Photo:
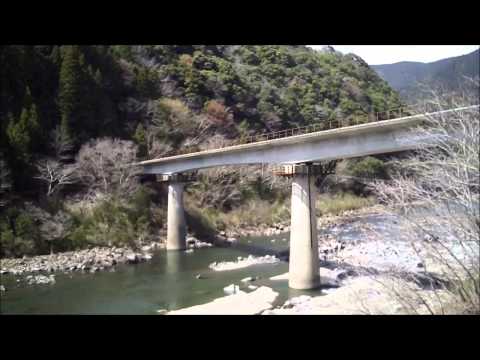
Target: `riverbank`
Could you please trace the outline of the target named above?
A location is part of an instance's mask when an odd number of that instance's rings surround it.
[[[161,248],[163,244],[157,243],[150,244],[152,245],[142,247],[141,251],[135,251],[132,249],[124,247],[96,247],[88,249],[53,254],[19,258],[1,259],[1,266],[0,273],[4,274],[21,275],[29,273],[40,273],[67,272],[81,271],[94,273],[95,272],[109,269],[118,264],[127,263],[137,263],[150,260],[152,256],[151,252],[157,248]]]
[[[13,275],[18,276],[27,275],[26,280],[26,285],[53,283],[52,276],[44,276],[47,274],[80,272],[87,273],[94,273],[102,271],[111,270],[117,265],[122,264],[136,264],[151,260],[155,251],[165,248],[165,241],[153,242],[138,249],[134,249],[126,247],[94,247],[89,249],[85,249],[45,255],[31,256],[25,256],[21,258],[6,258],[0,259],[0,275]],[[187,252],[199,248],[212,246],[212,244],[201,241],[194,237],[189,235],[187,238]]]
[[[279,222],[272,224],[260,224],[256,226],[245,226],[233,228],[228,230],[219,232],[219,238],[226,241],[235,241],[240,237],[265,236],[277,235],[289,232],[290,230],[290,220],[283,222]],[[384,208],[380,205],[377,204],[353,210],[348,210],[344,211],[338,215],[334,215],[328,214],[317,217],[317,224],[318,230],[335,224],[339,225],[350,222],[359,216],[384,214],[385,212]]]

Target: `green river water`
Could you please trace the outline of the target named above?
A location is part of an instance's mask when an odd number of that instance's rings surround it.
[[[235,261],[240,256],[245,257],[250,254],[263,255],[262,249],[271,252],[288,249],[289,233],[267,237],[240,238],[238,244],[232,247],[216,247],[195,249],[194,253],[157,251],[151,261],[135,265],[119,265],[112,271],[104,271],[93,274],[85,273],[56,274],[56,284],[27,286],[22,282],[17,282],[15,277],[2,274],[2,283],[8,291],[1,293],[0,312],[4,314],[156,314],[159,309],[173,310],[205,303],[225,295],[223,288],[233,283],[239,285],[242,290],[250,292],[240,280],[249,276],[260,276],[253,284],[269,286],[280,294],[276,302],[280,304],[291,297],[306,294],[310,295],[321,294],[320,290],[308,291],[289,290],[287,281],[270,281],[269,277],[288,272],[288,263],[284,262],[273,264],[261,264],[231,271],[214,271],[208,268],[211,263],[223,261]],[[196,274],[201,274],[205,278],[197,279]]]

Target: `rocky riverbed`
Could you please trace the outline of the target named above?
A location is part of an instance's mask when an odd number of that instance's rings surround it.
[[[151,252],[156,248],[162,247],[160,243],[155,243],[148,246],[143,246],[138,252],[125,247],[96,247],[89,249],[45,255],[19,258],[1,259],[1,274],[8,274],[19,275],[31,273],[75,272],[76,271],[95,272],[112,268],[114,265],[122,263],[137,263],[150,260],[152,256]]]
[[[0,274],[20,275],[61,272],[65,273],[76,272],[80,271],[94,273],[99,271],[111,269],[118,264],[134,264],[147,261],[151,259],[155,250],[165,248],[164,242],[155,242],[148,245],[144,245],[138,249],[133,249],[126,247],[95,247],[88,249],[45,255],[33,256],[25,256],[21,258],[10,258],[0,259]],[[204,242],[190,235],[187,238],[188,251],[205,247],[209,247],[214,246],[210,243]],[[26,282],[30,284],[35,283],[41,284],[48,283],[41,275],[38,282],[32,281],[35,277]]]
[[[226,296],[207,304],[187,309],[185,313],[235,313],[240,310],[229,308],[227,305],[237,299],[246,299],[247,293],[249,302],[258,304],[255,310],[263,309],[260,314],[360,314],[455,313],[462,312],[455,307],[456,301],[448,290],[448,281],[443,278],[440,264],[430,256],[428,244],[433,240],[425,237],[412,238],[405,233],[398,216],[383,212],[381,206],[376,206],[346,213],[341,216],[334,216],[319,218],[318,225],[318,242],[321,284],[321,290],[313,295],[306,295],[295,296],[275,306],[263,303],[261,296],[256,299],[256,285],[250,284],[251,278],[247,277],[240,282],[233,283],[223,289]],[[275,257],[255,257],[251,255],[245,258],[238,257],[237,261],[214,263],[209,267],[217,271],[234,270],[260,263],[275,263]],[[283,286],[287,286],[288,272],[270,278],[264,285],[276,288],[283,282]],[[443,243],[446,253],[453,252],[460,259],[462,251],[454,241]],[[277,234],[280,229],[289,229],[278,224],[275,228],[270,228],[269,234]],[[225,233],[224,237],[233,237],[246,234]],[[250,237],[257,233],[246,231]],[[444,308],[444,304],[449,304],[448,310]]]

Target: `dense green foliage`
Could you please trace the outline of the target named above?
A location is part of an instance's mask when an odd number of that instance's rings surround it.
[[[31,215],[24,211],[19,210],[15,208],[10,208],[1,215],[0,222],[0,256],[15,256],[39,254],[47,252],[48,247],[41,235],[38,227]]]
[[[28,245],[23,245],[24,233],[16,228],[31,228],[35,235],[35,224],[22,217],[22,202],[27,199],[44,208],[43,184],[38,181],[38,161],[47,158],[57,160],[59,172],[74,161],[80,148],[93,138],[119,138],[133,141],[138,145],[137,158],[142,159],[201,148],[211,141],[227,142],[256,133],[315,123],[321,123],[333,118],[344,119],[399,106],[398,95],[358,57],[330,51],[315,51],[303,46],[152,45],[40,46],[0,46],[0,155],[2,166],[8,174],[10,206],[18,208],[16,216],[4,217],[6,206],[2,211],[1,233],[2,244],[14,254],[48,251],[41,234],[32,236]],[[125,198],[108,197],[89,214],[68,213],[70,217],[62,246],[57,242],[56,249],[70,248],[87,244],[105,244],[113,240],[125,243],[149,234],[153,219],[141,209],[131,210]],[[192,189],[192,197],[204,206],[230,212],[248,200],[277,202],[278,194],[260,178],[241,183],[239,174],[233,172],[221,178],[223,183],[211,184],[211,179]],[[67,185],[58,196],[81,195],[89,191],[84,184]],[[218,186],[228,190],[223,197],[211,192]]]
[[[385,178],[387,173],[384,162],[382,160],[369,156],[361,159],[354,162],[351,165],[348,172],[353,176],[361,178]]]
[[[270,130],[324,121],[335,116],[344,118],[397,106],[399,102],[396,94],[358,57],[329,51],[317,52],[302,46],[238,46],[164,45],[122,46],[4,46],[0,48],[1,88],[1,151],[5,153],[13,173],[15,189],[20,191],[29,186],[20,180],[25,175],[22,170],[35,156],[49,154],[49,133],[60,124],[63,132],[72,136],[76,149],[91,137],[116,136],[135,139],[142,147],[139,154],[147,156],[146,130],[153,124],[146,103],[164,98],[176,99],[184,103],[194,113],[188,114],[191,128],[201,119],[197,115],[203,113],[220,128],[227,126],[226,138],[236,137],[241,130]],[[167,129],[172,127],[168,114],[157,119],[159,141],[175,141],[177,149],[187,139],[189,134],[177,134]],[[133,100],[139,106],[130,106]]]
[[[150,235],[152,220],[150,194],[142,188],[131,196],[128,201],[123,201],[117,198],[109,199],[103,201],[98,204],[88,213],[73,213],[73,225],[69,234],[66,239],[74,249],[88,245],[101,246],[123,246],[128,245],[134,247],[140,243],[138,242],[145,239]]]
[[[92,246],[129,246],[134,247],[153,236],[154,229],[162,226],[161,221],[156,221],[157,217],[152,213],[157,209],[151,200],[151,194],[148,189],[140,188],[138,191],[121,199],[115,197],[102,200],[95,204],[93,208],[87,211],[67,210],[61,205],[56,214],[63,214],[63,219],[55,218],[48,212],[35,207],[23,208],[12,207],[2,213],[0,217],[0,256],[16,256],[40,254],[45,254],[51,251],[63,251]],[[53,235],[58,232],[58,238]]]

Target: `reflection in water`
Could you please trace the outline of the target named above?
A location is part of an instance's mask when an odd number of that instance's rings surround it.
[[[174,275],[179,273],[183,266],[186,259],[185,252],[181,250],[177,250],[179,251],[170,251],[166,252],[166,259],[165,263],[166,273]]]
[[[288,298],[304,295],[316,296],[322,294],[321,290],[311,291],[288,289],[288,281],[270,281],[270,277],[288,272],[288,262],[252,266],[236,270],[217,272],[207,268],[212,262],[227,261],[236,261],[239,256],[246,257],[250,254],[257,256],[269,253],[289,252],[289,234],[285,233],[273,236],[240,238],[234,246],[223,248],[218,247],[197,249],[190,253],[183,251],[156,251],[151,262],[134,265],[118,265],[115,272],[102,272],[95,274],[84,274],[78,273],[66,275],[56,274],[56,284],[50,285],[27,286],[17,282],[13,276],[2,276],[2,282],[8,291],[1,293],[1,313],[24,313],[105,314],[156,314],[159,309],[173,310],[205,303],[225,295],[223,288],[232,284],[240,285],[242,290],[249,292],[248,285],[240,280],[247,277],[258,277],[253,285],[270,287],[279,294],[276,304],[281,304]],[[366,236],[359,232],[354,232],[351,227],[356,223],[383,224],[379,232],[395,231],[395,227],[387,226],[386,218],[367,218],[342,227],[332,235],[338,238]],[[196,274],[201,274],[203,278],[197,279]]]

